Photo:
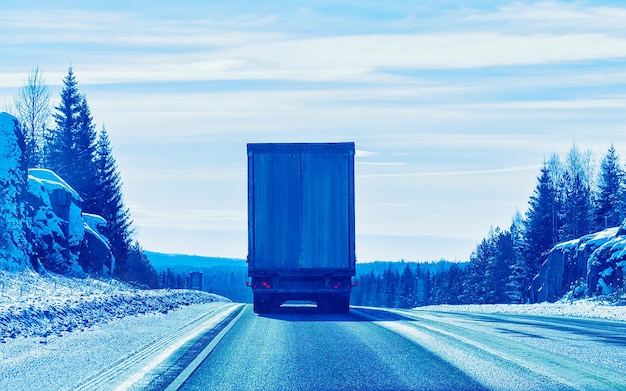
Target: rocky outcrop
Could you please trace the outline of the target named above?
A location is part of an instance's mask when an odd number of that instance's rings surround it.
[[[23,136],[16,118],[6,113],[0,113],[0,270],[21,271],[31,266],[40,273],[48,270],[69,276],[102,275],[111,275],[115,264],[107,238],[102,235],[98,229],[107,223],[101,216],[82,213],[82,200],[78,193],[53,171],[42,169],[27,169],[28,164],[24,154],[25,147]]]
[[[43,268],[65,275],[82,276],[86,273],[97,275],[109,275],[115,266],[108,241],[97,229],[107,222],[100,216],[82,213],[82,198],[66,182],[52,171],[43,169],[29,169],[29,188],[26,204],[26,208],[32,220],[33,248],[39,262]]]
[[[559,244],[550,251],[533,282],[531,289],[531,298],[533,302],[555,301],[560,299],[568,293],[591,296],[602,294],[610,294],[619,289],[624,289],[624,272],[626,268],[626,224],[621,227],[610,228],[600,232],[584,236],[578,239]]]
[[[27,169],[27,163],[24,156],[25,143],[17,121],[14,117],[6,113],[0,113],[0,269],[14,271],[24,270],[29,265],[29,245],[26,237],[27,227],[27,221],[24,217],[23,200],[26,193]]]

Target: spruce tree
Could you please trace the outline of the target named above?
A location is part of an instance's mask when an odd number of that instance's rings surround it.
[[[69,185],[73,187],[84,200],[83,208],[84,212],[96,212],[93,186],[96,178],[94,166],[96,133],[91,114],[86,98],[79,94],[76,80],[71,66],[64,80],[64,86],[61,92],[61,100],[55,111],[54,117],[57,125],[53,132],[48,145],[47,167],[59,174]]]
[[[159,280],[157,272],[150,262],[144,251],[136,241],[131,246],[128,253],[128,267],[126,279],[128,281],[143,287],[153,288],[159,288]],[[225,286],[233,286],[228,284]]]
[[[523,253],[524,241],[524,229],[521,215],[518,211],[513,219],[509,232],[512,240],[513,251],[508,280],[506,293],[511,303],[524,303],[528,301],[529,295],[529,289],[531,282],[531,278],[534,277],[529,275],[528,265]]]
[[[563,189],[564,199],[562,205],[562,225],[560,231],[560,241],[565,241],[578,238],[591,232],[592,204],[592,200],[591,183],[593,175],[593,171],[591,163],[591,152],[581,153],[574,143],[568,154],[563,183]]]
[[[83,206],[83,211],[90,213],[97,213],[98,210],[94,184],[97,182],[97,174],[95,166],[96,150],[96,132],[90,109],[87,103],[86,97],[82,95],[78,108],[77,127],[74,137],[74,148],[75,158],[73,161],[74,166],[73,168],[74,172],[70,181],[73,185],[76,191],[80,194],[84,201]]]
[[[464,296],[469,299],[472,303],[484,304],[493,302],[493,269],[490,265],[494,264],[495,251],[494,230],[489,233],[488,238],[484,238],[477,246],[475,251],[471,254],[469,264],[467,268],[467,276],[464,288]]]
[[[620,160],[613,145],[612,144],[607,153],[601,162],[600,173],[598,180],[598,188],[595,199],[593,218],[593,228],[597,231],[612,227],[619,226],[622,222],[624,218],[624,189],[623,191],[625,174],[624,169],[621,167]]]
[[[122,279],[126,279],[129,268],[128,261],[132,243],[132,222],[129,209],[124,205],[121,186],[122,186],[121,176],[112,152],[108,135],[103,125],[96,142],[95,163],[97,177],[94,188],[94,193],[96,209],[96,213],[102,216],[107,222],[103,233],[110,241],[111,249],[116,261],[116,267],[115,274]]]
[[[514,240],[511,231],[505,230],[497,230],[495,238],[495,255],[489,265],[492,277],[491,284],[491,297],[493,303],[509,303],[509,297],[507,294],[507,286],[511,272],[511,267],[515,259],[516,250]]]
[[[525,227],[525,252],[529,275],[533,276],[537,273],[545,255],[556,243],[557,239],[554,235],[554,231],[556,216],[556,211],[558,208],[557,189],[553,181],[553,174],[550,170],[548,164],[544,163],[541,170],[537,185],[529,201],[529,206],[524,223]]]
[[[71,66],[68,70],[68,74],[63,81],[64,85],[60,95],[61,99],[59,105],[55,107],[56,112],[53,114],[56,124],[56,128],[52,130],[48,139],[46,148],[47,156],[45,157],[46,167],[54,171],[67,181],[73,168],[74,139],[78,126],[78,111],[82,99],[78,91],[77,82],[74,76]]]
[[[398,301],[398,306],[401,308],[410,308],[414,306],[415,302],[415,295],[414,291],[415,287],[415,276],[412,271],[409,264],[406,265],[400,277],[400,285],[398,293],[399,296]]]
[[[465,277],[465,272],[455,263],[453,263],[448,271],[447,281],[448,289],[448,300],[449,304],[462,304],[464,299],[463,290],[463,284]]]

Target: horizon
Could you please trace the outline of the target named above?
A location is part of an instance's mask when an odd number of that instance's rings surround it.
[[[0,68],[0,103],[8,107],[32,67],[38,64],[52,90],[52,106],[57,105],[63,78],[72,65],[80,94],[85,94],[98,130],[105,125],[123,182],[124,199],[137,229],[136,238],[143,248],[156,252],[245,259],[247,251],[246,143],[262,142],[355,142],[356,261],[466,261],[492,228],[508,229],[516,212],[525,213],[543,162],[556,152],[563,158],[575,143],[581,151],[593,150],[596,167],[612,143],[619,154],[626,154],[626,25],[626,6],[619,1],[507,1],[455,1],[429,4],[362,2],[189,2],[183,7],[164,2],[109,2],[102,4],[8,0],[0,17],[0,49],[5,60]]]
[[[422,261],[416,260],[408,260],[404,259],[394,260],[383,260],[385,259],[366,261],[359,261],[357,258],[356,264],[385,263],[406,263],[410,264],[415,263],[415,264],[432,263],[446,262],[447,263],[468,263],[470,260],[464,261],[459,261],[442,259],[436,260],[426,260]],[[238,258],[220,257],[208,255],[187,254],[177,253],[165,253],[153,251],[149,249],[143,249],[148,254],[154,254],[164,256],[169,256],[174,257],[178,256],[183,257],[202,258],[220,260],[224,260],[240,262],[247,262],[245,258]]]

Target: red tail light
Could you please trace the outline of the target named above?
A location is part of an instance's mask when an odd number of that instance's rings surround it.
[[[271,286],[268,282],[264,281],[263,280],[262,285],[263,287],[267,289],[271,288]]]

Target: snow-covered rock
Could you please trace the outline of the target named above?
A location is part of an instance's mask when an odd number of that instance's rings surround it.
[[[82,213],[82,200],[78,193],[56,174],[52,171],[44,169],[30,169],[28,177],[29,182],[26,208],[32,220],[33,248],[38,260],[45,269],[62,274],[77,276],[84,276],[85,274],[108,275],[114,270],[114,261],[110,248],[108,240],[98,231],[98,227],[107,223],[101,216]]]
[[[23,200],[26,192],[27,164],[23,152],[25,148],[23,136],[21,132],[16,118],[4,112],[0,114],[0,255],[0,270],[18,271],[26,269],[29,264],[29,248],[25,233],[27,229],[23,208]]]
[[[33,221],[32,227],[34,252],[45,269],[58,273],[84,277],[84,272],[78,262],[80,245],[84,237],[84,225],[81,215],[81,208],[82,200],[76,192],[52,171],[40,169],[31,169],[28,176],[29,184],[26,209]]]
[[[115,265],[108,238],[101,234],[100,228],[105,227],[107,223],[105,219],[98,215],[93,214],[83,213],[82,216],[84,223],[84,238],[79,259],[80,264],[84,271],[90,274],[112,275]]]
[[[556,301],[562,298],[566,293],[571,292],[575,295],[586,295],[591,296],[612,294],[615,290],[624,288],[624,271],[626,267],[626,223],[621,227],[611,228],[570,241],[558,244],[549,252],[546,260],[542,265],[538,274],[533,281],[532,290],[532,297],[534,302]]]
[[[84,277],[86,273],[98,275],[110,275],[114,269],[114,259],[111,252],[109,241],[99,232],[98,227],[107,223],[101,217],[82,213],[82,200],[78,193],[54,172],[44,169],[28,169],[28,163],[24,155],[25,148],[23,136],[16,118],[6,113],[0,113],[0,270],[7,270],[13,272],[25,270],[32,265],[38,271],[48,270],[62,274]]]

